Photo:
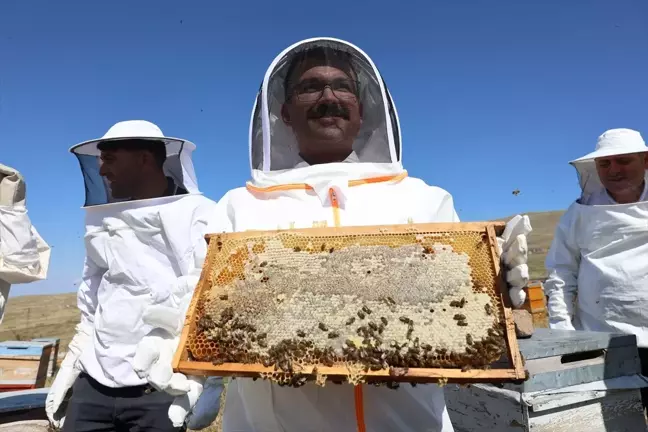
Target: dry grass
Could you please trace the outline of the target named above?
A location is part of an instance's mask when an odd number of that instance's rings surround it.
[[[76,305],[76,293],[70,293],[66,294],[22,296],[9,298],[4,319],[0,327],[0,340],[28,340],[43,337],[57,337],[61,339],[59,351],[64,352],[74,334],[75,327],[81,317]]]

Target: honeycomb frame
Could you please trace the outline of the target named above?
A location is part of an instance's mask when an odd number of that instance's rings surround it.
[[[246,377],[269,379],[283,385],[298,387],[312,380],[322,386],[327,380],[337,384],[347,381],[353,384],[368,383],[396,388],[399,382],[422,383],[520,382],[527,378],[518,346],[510,306],[504,293],[504,284],[500,269],[496,238],[504,229],[502,222],[466,222],[353,227],[315,228],[212,234],[206,236],[209,246],[201,277],[188,310],[178,348],[173,361],[174,371],[189,375]],[[290,246],[295,254],[325,255],[339,253],[358,245],[389,248],[418,247],[422,259],[440,257],[446,247],[461,242],[462,237],[480,238],[471,251],[451,251],[467,255],[469,262],[477,259],[490,276],[471,288],[475,290],[489,291],[494,309],[486,312],[494,317],[494,325],[488,330],[488,336],[468,343],[465,350],[473,355],[427,351],[429,362],[416,358],[422,350],[417,337],[408,348],[395,347],[415,357],[395,357],[383,354],[381,362],[362,360],[362,354],[348,338],[341,346],[344,355],[313,346],[313,341],[305,341],[297,337],[286,339],[267,348],[265,357],[257,352],[243,362],[227,360],[236,357],[219,354],[217,349],[210,354],[196,347],[205,342],[205,334],[215,328],[213,322],[206,319],[205,308],[215,302],[228,302],[228,294],[236,294],[231,285],[238,278],[231,272],[232,264],[262,274],[265,266],[270,267],[267,260],[250,267],[250,255],[263,254],[266,241],[290,241],[298,246]],[[456,325],[449,330],[457,333],[466,323],[461,308],[473,298],[451,301],[443,311],[451,314],[440,321]],[[373,322],[366,317],[374,311],[364,305],[358,312],[357,320],[372,324],[371,329],[365,326],[364,343],[367,343],[367,332],[379,339],[374,329],[381,332],[385,327],[376,313]],[[277,356],[290,351],[303,353],[298,362],[294,357],[281,358],[292,365],[286,368]],[[232,307],[221,309],[221,320],[231,320],[235,312]],[[412,332],[413,321],[401,315],[401,325],[407,325],[408,340]],[[246,324],[258,335],[256,328],[249,323],[238,326],[244,330]],[[253,338],[258,351],[262,345]],[[469,266],[473,281],[473,261]],[[482,362],[476,366],[472,362],[480,358]],[[394,299],[383,299],[386,306]],[[260,275],[261,282],[269,277]],[[273,361],[268,360],[268,352]]]

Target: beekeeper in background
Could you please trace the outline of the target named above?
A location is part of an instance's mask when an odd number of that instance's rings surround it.
[[[0,325],[3,321],[6,304],[12,284],[23,284],[45,279],[47,275],[51,250],[49,246],[41,237],[31,222],[26,206],[26,185],[23,177],[19,171],[0,163]]]
[[[582,190],[582,196],[570,206],[559,222],[546,261],[549,276],[543,286],[548,298],[548,309],[551,328],[632,334],[636,335],[644,375],[648,374],[648,204],[647,200],[648,149],[639,132],[629,129],[613,129],[605,132],[598,139],[595,151],[570,162],[576,169]],[[646,390],[642,389],[644,408],[648,400]]]
[[[184,311],[197,282],[206,253],[205,233],[214,232],[211,226],[217,216],[216,203],[202,195],[199,191],[191,157],[195,145],[187,140],[165,137],[156,125],[145,121],[126,121],[115,124],[102,138],[72,146],[71,151],[79,160],[85,184],[86,231],[85,236],[86,254],[78,297],[81,320],[46,400],[46,412],[54,425],[70,432],[108,430],[167,431],[180,430],[184,422],[174,425],[170,418],[186,398],[202,391],[203,380],[184,380],[173,396],[149,385],[133,365],[136,346],[145,337],[166,332],[155,319],[160,315]],[[71,387],[72,395],[66,408],[63,400]]]
[[[344,41],[320,38],[300,42],[288,48],[274,60],[263,82],[252,113],[250,139],[252,180],[245,187],[228,192],[219,203],[228,216],[233,231],[345,226],[442,222],[458,222],[451,195],[445,191],[408,176],[401,163],[401,144],[400,129],[394,104],[378,71],[369,57],[358,48]],[[281,387],[268,381],[237,378],[229,384],[223,420],[224,432],[247,431],[444,431],[453,431],[445,405],[443,390],[437,385],[402,386],[397,390],[372,386],[331,385],[320,387],[312,383],[296,389]],[[530,229],[527,218],[516,218],[501,239],[515,303],[520,304],[525,299],[521,287],[528,281],[525,235]]]

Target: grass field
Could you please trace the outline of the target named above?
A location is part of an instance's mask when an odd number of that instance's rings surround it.
[[[68,344],[74,333],[74,328],[79,319],[79,312],[76,306],[76,296],[73,292],[68,294],[13,297],[9,299],[4,320],[0,327],[0,340],[26,340],[39,337],[59,337],[61,341],[61,352],[65,352]],[[534,230],[528,238],[530,275],[532,279],[541,279],[545,277],[544,260],[551,243],[556,225],[563,212],[559,211],[552,212],[528,213]],[[214,425],[205,431],[216,432],[220,431],[220,415]]]

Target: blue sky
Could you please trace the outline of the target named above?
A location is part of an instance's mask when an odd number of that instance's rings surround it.
[[[648,138],[648,3],[644,0],[447,1],[393,2],[241,2],[189,1],[58,1],[0,0],[0,162],[19,168],[27,179],[29,212],[35,225],[53,249],[48,281],[12,287],[12,295],[72,291],[80,274],[83,256],[83,183],[76,159],[67,151],[72,144],[101,136],[117,120],[144,119],[157,123],[166,135],[183,137],[196,143],[195,164],[202,191],[217,200],[230,188],[241,186],[248,177],[248,122],[255,94],[272,59],[288,45],[308,37],[329,36],[351,41],[370,55],[382,73],[397,105],[402,127],[405,165],[410,174],[452,192],[460,217],[465,220],[489,219],[524,212],[566,208],[578,194],[576,177],[567,162],[592,150],[598,135],[608,128],[628,127],[640,130]]]

